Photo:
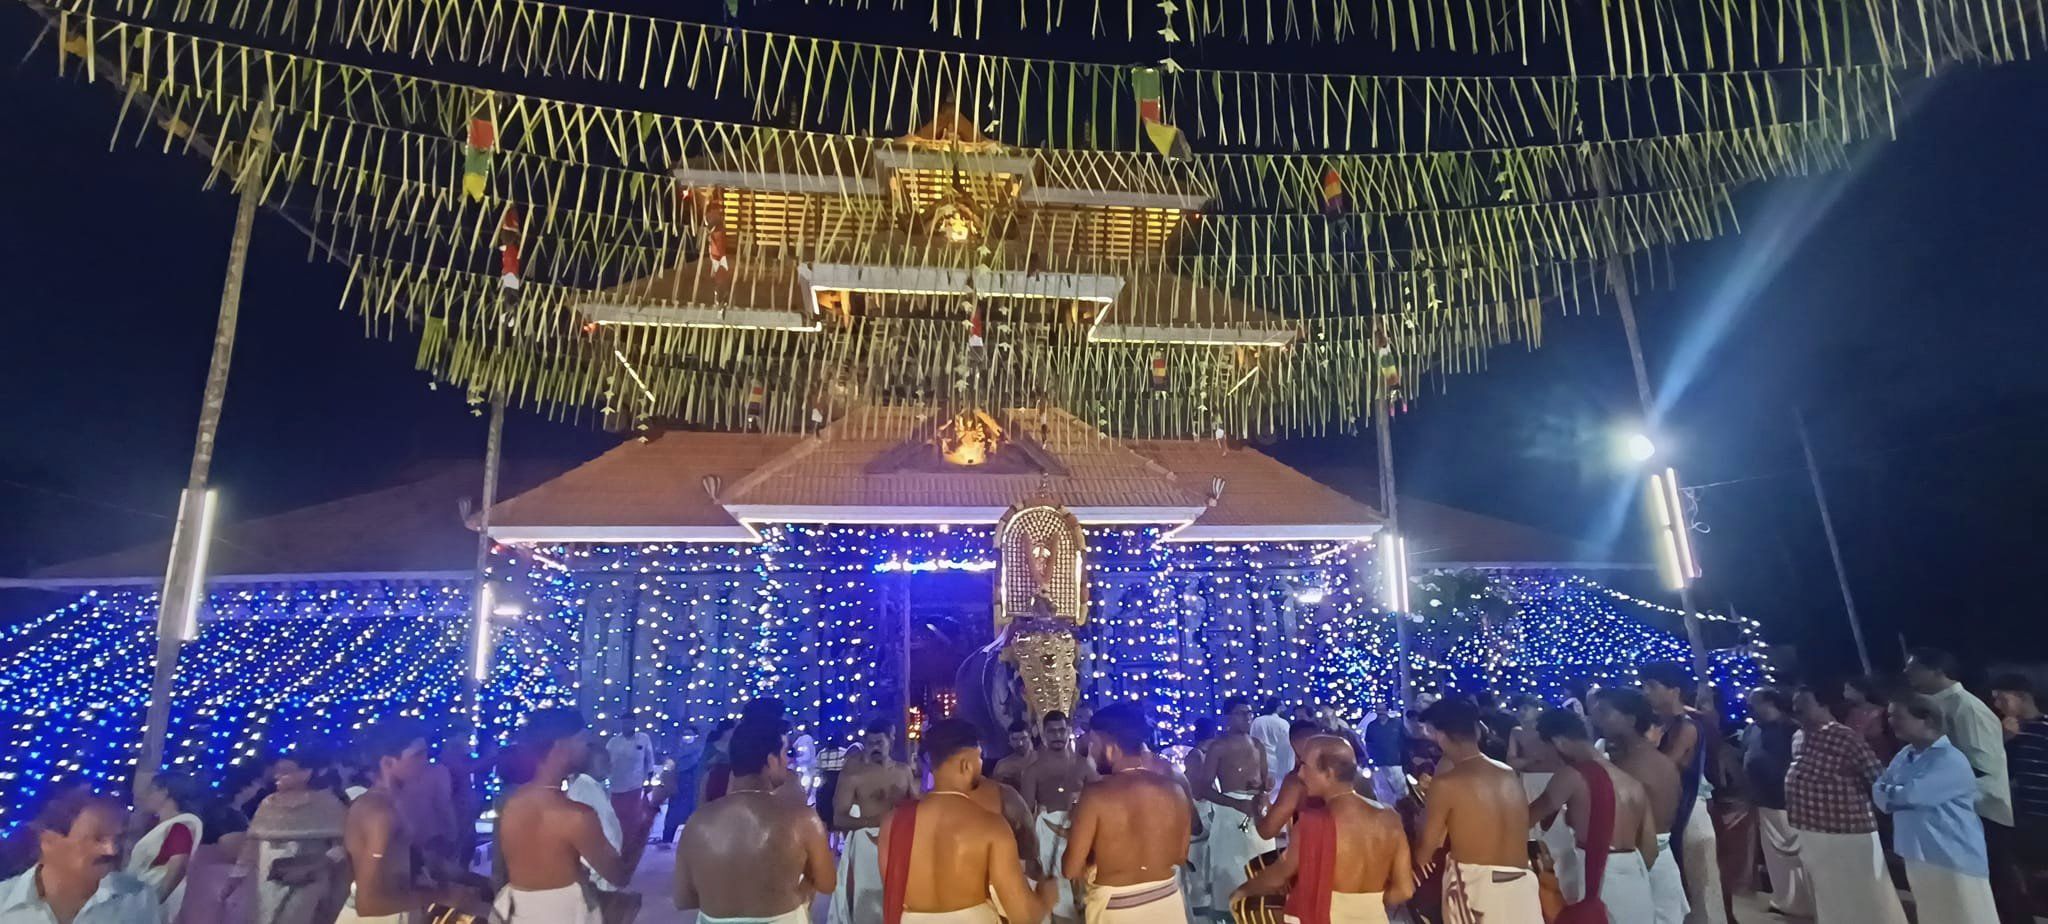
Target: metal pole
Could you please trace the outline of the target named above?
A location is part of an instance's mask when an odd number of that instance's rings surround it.
[[[187,619],[198,615],[186,611],[195,599],[193,582],[203,582],[204,576],[196,573],[200,525],[235,340],[243,281],[255,213],[263,197],[263,173],[270,145],[267,107],[254,115],[236,180],[239,198],[217,318],[216,329],[185,491],[173,535],[164,588],[159,601],[154,672],[137,772],[138,777],[152,777],[163,761],[177,663]]]
[[[488,635],[492,616],[490,595],[485,593],[491,545],[489,531],[498,488],[505,404],[502,396],[492,398],[487,435],[481,504],[478,516],[475,578],[472,604],[473,618],[471,629],[478,665],[487,665],[486,647],[490,642]],[[477,676],[478,669],[467,671],[463,692],[464,710],[475,717],[480,706],[483,679]]]
[[[1382,394],[1374,403],[1374,427],[1376,435],[1380,500],[1387,533],[1400,535],[1397,495],[1391,441],[1390,414],[1391,394]],[[1395,618],[1400,699],[1404,709],[1412,700],[1412,676],[1410,660],[1410,630],[1409,613],[1394,612]],[[1389,544],[1382,544],[1382,554],[1400,554]]]
[[[1830,511],[1802,411],[1795,410],[1795,421],[1819,515],[1833,563],[1842,599],[1863,673],[1866,677],[1874,674],[1873,666],[1866,644]]]
[[[1609,289],[1616,298],[1632,365],[1637,392],[1645,426],[1651,422],[1655,414],[1655,400],[1634,312],[1632,291],[1621,255],[1618,250],[1607,255],[1604,268]],[[1708,682],[1708,662],[1703,633],[1697,615],[1689,582],[1685,582],[1678,590],[1686,633],[1692,653],[1692,665],[1697,682],[1703,685]],[[1593,179],[1609,228],[1613,228],[1609,183],[1603,163],[1595,159],[1593,166]],[[1678,529],[1690,529],[1683,508],[1673,511]]]

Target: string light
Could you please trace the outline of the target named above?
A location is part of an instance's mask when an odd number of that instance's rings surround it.
[[[521,553],[509,575],[501,561],[489,573],[507,606],[493,606],[480,731],[498,738],[528,709],[558,702],[582,703],[598,719],[621,717],[667,741],[687,722],[703,728],[758,696],[780,696],[798,728],[825,744],[844,741],[872,715],[896,715],[903,697],[896,662],[903,631],[884,602],[930,592],[922,574],[989,574],[993,539],[985,526],[762,526],[759,544],[561,545]],[[1167,739],[1184,741],[1194,720],[1235,696],[1327,704],[1355,720],[1396,693],[1395,617],[1381,606],[1383,572],[1371,543],[1289,542],[1218,544],[1168,542],[1156,526],[1089,529],[1086,575],[1090,608],[1078,665],[1084,700],[1143,700]],[[339,581],[215,590],[197,639],[181,655],[168,761],[177,768],[209,774],[260,758],[268,748],[303,740],[339,740],[375,717],[405,713],[449,727],[465,673],[475,662],[467,582]],[[1586,683],[1631,683],[1638,663],[1687,660],[1685,641],[1658,627],[1680,613],[1568,571],[1415,576],[1433,595],[1414,627],[1409,666],[1424,688],[1481,689],[1559,699]],[[150,678],[156,595],[137,591],[91,592],[0,637],[0,829],[55,780],[81,778],[114,789],[132,774]],[[1701,619],[1733,632],[1735,644],[1710,652],[1711,680],[1730,698],[1773,676],[1756,621],[1703,613]],[[930,690],[945,715],[964,691]]]

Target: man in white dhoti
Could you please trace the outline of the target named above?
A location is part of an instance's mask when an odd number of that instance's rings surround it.
[[[1416,863],[1425,871],[1433,866],[1440,851],[1444,851],[1443,902],[1445,924],[1540,924],[1542,917],[1536,875],[1528,867],[1527,836],[1530,825],[1530,807],[1517,774],[1505,764],[1489,758],[1479,750],[1480,712],[1472,701],[1456,698],[1436,701],[1420,715],[1426,731],[1440,748],[1449,767],[1432,780],[1426,803],[1423,828],[1414,853]]]
[[[835,890],[833,860],[822,821],[810,807],[775,792],[792,779],[781,719],[742,721],[734,730],[730,745],[732,779],[726,795],[701,807],[684,828],[676,851],[675,898],[678,909],[696,909],[703,924],[807,924],[813,893]]]
[[[1861,735],[1839,722],[1810,690],[1801,689],[1793,694],[1794,712],[1801,727],[1785,782],[1789,820],[1798,834],[1801,860],[1813,887],[1813,901],[1821,924],[1897,924],[1905,920],[1904,910],[1892,885],[1878,838],[1871,790],[1881,771],[1879,761]]]
[[[1039,924],[1057,892],[1053,881],[1045,878],[1034,886],[1026,880],[1014,833],[1000,815],[986,809],[972,794],[983,786],[983,762],[979,737],[973,724],[956,717],[934,721],[924,736],[924,751],[930,766],[932,788],[921,801],[899,804],[885,819],[880,841],[884,887],[884,920],[906,924],[994,924],[999,913],[1015,924]]]
[[[1286,852],[1238,891],[1232,902],[1285,892],[1284,914],[1287,924],[1388,924],[1388,907],[1400,905],[1412,895],[1415,882],[1405,833],[1397,813],[1356,794],[1359,775],[1354,749],[1348,740],[1333,736],[1318,736],[1301,743],[1295,773],[1308,797],[1291,826]]]
[[[1277,697],[1268,697],[1263,703],[1258,716],[1253,719],[1249,731],[1264,749],[1269,779],[1276,785],[1293,770],[1294,754],[1290,744],[1292,722],[1282,714],[1282,701]]]
[[[1065,715],[1057,710],[1046,714],[1041,724],[1043,747],[1023,771],[1019,789],[1036,817],[1037,864],[1043,875],[1059,878],[1059,898],[1051,912],[1053,921],[1071,924],[1081,918],[1081,908],[1071,880],[1059,876],[1072,826],[1070,814],[1084,786],[1098,777],[1097,768],[1087,755],[1074,751],[1072,730]]]
[[[1228,919],[1227,897],[1246,881],[1245,866],[1251,859],[1274,849],[1274,841],[1260,837],[1256,829],[1258,807],[1271,787],[1268,761],[1262,744],[1251,735],[1252,715],[1248,701],[1233,698],[1225,703],[1225,731],[1207,746],[1198,778],[1191,779],[1196,796],[1205,803],[1210,820],[1205,871],[1214,916]]]
[[[1088,882],[1085,916],[1086,924],[1186,924],[1188,917],[1180,883],[1180,871],[1188,856],[1192,804],[1181,782],[1149,753],[1150,724],[1139,709],[1131,703],[1115,703],[1097,711],[1090,737],[1091,760],[1103,773],[1085,787],[1073,810],[1072,838],[1061,868],[1052,874]]]
[[[1530,810],[1540,818],[1558,810],[1574,836],[1564,849],[1574,856],[1572,865],[1558,864],[1560,887],[1567,902],[1595,904],[1610,924],[1641,924],[1654,920],[1655,913],[1647,863],[1657,858],[1658,850],[1650,793],[1640,782],[1611,763],[1593,746],[1583,718],[1567,710],[1545,711],[1534,724],[1543,743],[1560,760],[1549,783]],[[1574,922],[1591,918],[1594,908],[1588,906],[1573,917]]]
[[[1680,815],[1672,830],[1671,844],[1680,861],[1689,907],[1685,919],[1688,924],[1727,924],[1725,896],[1720,879],[1716,833],[1708,807],[1711,784],[1705,779],[1706,757],[1718,739],[1708,731],[1705,717],[1687,704],[1693,685],[1686,665],[1674,662],[1647,663],[1639,669],[1643,694],[1650,702],[1659,722],[1654,744],[1679,767],[1681,778]]]
[[[837,871],[837,889],[829,913],[830,924],[882,924],[882,884],[877,846],[881,821],[892,808],[913,795],[916,785],[910,765],[893,760],[893,725],[887,719],[878,719],[868,725],[861,738],[860,749],[847,758],[834,793],[834,830],[846,833]]]
[[[1188,861],[1184,866],[1182,878],[1184,882],[1183,895],[1191,920],[1210,916],[1214,900],[1210,893],[1207,872],[1207,844],[1211,821],[1207,801],[1196,798],[1192,804],[1192,827]],[[1183,757],[1183,773],[1190,783],[1201,774],[1207,747],[1218,734],[1219,724],[1215,718],[1203,717],[1194,723],[1193,743]]]
[[[1680,870],[1681,859],[1671,848],[1671,831],[1684,798],[1679,768],[1646,737],[1656,723],[1656,714],[1642,691],[1629,688],[1602,689],[1591,694],[1589,720],[1605,742],[1614,764],[1643,787],[1650,802],[1652,827],[1656,834],[1656,850],[1648,865],[1654,924],[1682,924],[1690,908]]]
[[[494,924],[600,924],[601,916],[584,874],[585,866],[610,882],[624,882],[631,876],[617,844],[609,840],[595,809],[571,799],[562,789],[569,777],[581,775],[591,757],[592,743],[581,715],[571,708],[540,709],[529,715],[519,733],[522,746],[539,757],[533,778],[504,798],[496,828],[508,880],[493,902]],[[596,799],[609,808],[609,799]]]
[[[1785,780],[1799,726],[1792,720],[1792,696],[1776,687],[1756,687],[1746,697],[1753,723],[1741,732],[1742,766],[1747,793],[1757,810],[1760,845],[1771,886],[1771,909],[1779,914],[1811,918],[1813,911],[1810,880],[1799,858],[1799,840],[1786,812]]]
[[[1893,815],[1894,850],[1903,860],[1920,924],[1968,924],[1999,919],[1991,881],[1984,829],[1976,804],[1978,789],[1969,759],[1942,733],[1943,714],[1935,703],[1922,695],[1895,699],[1889,706],[1890,725],[1904,746],[1873,786],[1876,807]]]

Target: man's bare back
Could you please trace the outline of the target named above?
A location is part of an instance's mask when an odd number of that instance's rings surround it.
[[[1036,751],[1013,753],[998,760],[989,775],[992,779],[1017,789],[1021,792],[1023,776],[1038,755]]]
[[[1424,843],[1431,842],[1431,832],[1442,831],[1451,859],[1462,863],[1506,867],[1527,867],[1528,855],[1529,804],[1518,775],[1504,763],[1476,754],[1452,764],[1432,780],[1427,793]]]
[[[1614,765],[1644,789],[1654,831],[1659,834],[1669,833],[1676,818],[1681,786],[1677,765],[1645,741],[1628,743],[1610,742]]]
[[[1041,811],[1063,812],[1071,810],[1083,787],[1098,774],[1087,756],[1075,752],[1049,749],[1038,753],[1023,774],[1020,791],[1035,808]]]
[[[1037,870],[1038,854],[1035,821],[1027,802],[1015,788],[997,779],[984,777],[982,784],[968,794],[982,808],[1002,818],[1011,831],[1017,843],[1019,854],[1033,879],[1041,878],[1043,873]]]
[[[1413,884],[1406,833],[1396,812],[1354,795],[1349,798],[1335,798],[1326,804],[1335,821],[1337,831],[1333,891],[1347,893],[1389,893],[1390,903],[1405,899]]]
[[[736,791],[698,810],[683,829],[677,849],[676,896],[679,907],[697,907],[706,916],[720,918],[769,918],[807,904],[814,892],[831,892],[836,884],[834,863],[821,820],[808,806],[798,806],[774,792]]]
[[[917,803],[909,858],[910,868],[903,910],[916,913],[946,913],[964,910],[988,902],[992,888],[1006,909],[1037,910],[1039,916],[1021,915],[1012,917],[1013,924],[1036,924],[1044,911],[1024,883],[1021,862],[1010,826],[966,793],[934,790]],[[881,857],[892,856],[892,825],[885,823],[878,843]]]
[[[373,788],[351,802],[345,817],[344,844],[351,861],[354,890],[354,906],[359,916],[370,917],[424,910],[413,890],[411,865],[412,845],[409,831],[388,792]]]
[[[571,886],[583,880],[582,864],[587,857],[607,881],[620,882],[627,878],[623,863],[605,840],[600,822],[594,810],[569,798],[558,786],[530,783],[513,792],[503,803],[497,829],[509,887],[525,891],[543,891]]]
[[[1611,763],[1601,762],[1612,784],[1615,799],[1614,826],[1608,847],[1612,851],[1636,850],[1640,847],[1641,833],[1650,811],[1649,797],[1644,787],[1631,776]],[[1536,803],[1538,810],[1562,805],[1567,823],[1577,835],[1575,839],[1583,848],[1587,835],[1592,807],[1592,794],[1583,774],[1576,766],[1567,765],[1558,771]],[[1654,828],[1651,841],[1654,849]]]
[[[1081,794],[1073,819],[1073,834],[1065,857],[1063,875],[1078,880],[1087,878],[1088,868],[1094,867],[1094,882],[1106,886],[1139,885],[1172,877],[1175,870],[1187,860],[1192,820],[1186,788],[1172,777],[1150,770],[1130,770],[1116,773],[1089,784]]]

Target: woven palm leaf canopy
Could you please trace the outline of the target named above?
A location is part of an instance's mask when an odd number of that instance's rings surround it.
[[[1480,369],[1494,346],[1540,343],[1544,317],[1594,308],[1612,288],[1657,282],[1669,246],[1734,231],[1733,191],[1747,183],[1843,166],[1850,146],[1891,133],[1901,87],[1950,67],[2024,60],[2048,37],[2043,0],[1792,0],[1771,4],[1689,0],[1405,2],[1354,0],[824,0],[735,0],[689,7],[703,22],[537,0],[349,0],[320,4],[159,3],[155,0],[16,0],[50,25],[58,66],[118,90],[118,136],[211,158],[219,185],[257,163],[263,197],[351,272],[343,298],[371,335],[416,341],[420,368],[485,400],[616,425],[816,433],[859,407],[1064,408],[1101,431],[1129,439],[1273,435],[1349,428],[1440,375]],[[859,20],[889,23],[887,44],[777,29]],[[1294,50],[1334,48],[1347,71],[1289,70]],[[1208,67],[1228,45],[1262,69]]]

